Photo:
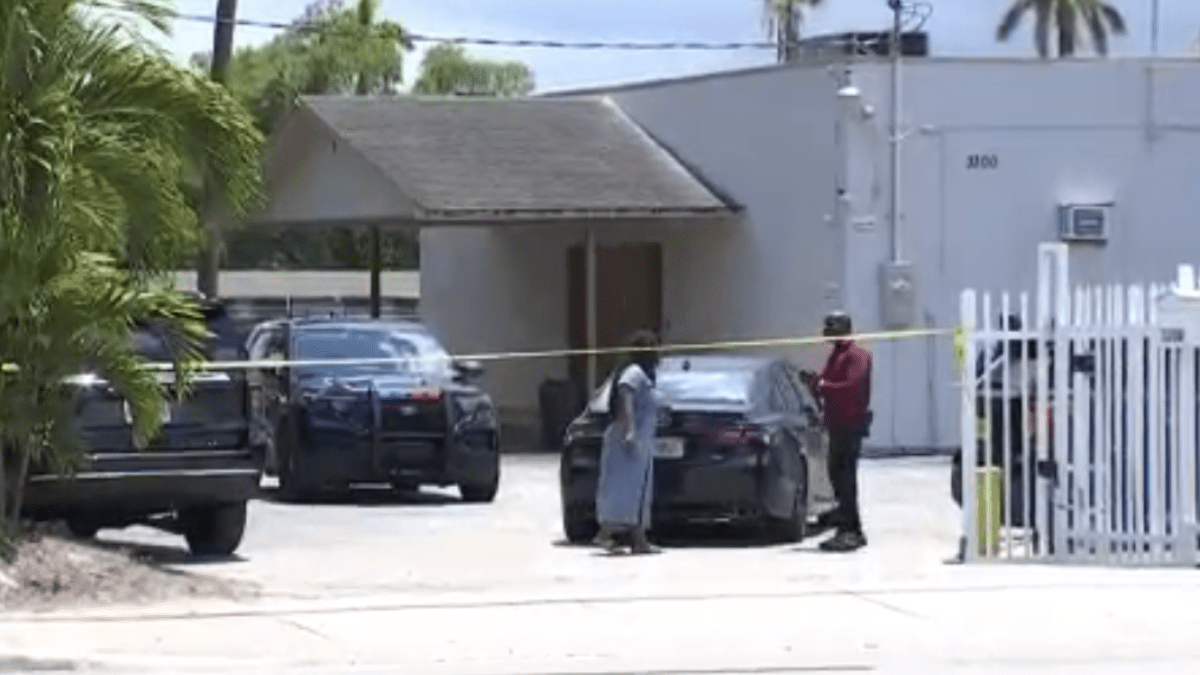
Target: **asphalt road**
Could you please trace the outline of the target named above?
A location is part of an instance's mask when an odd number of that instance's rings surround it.
[[[383,489],[364,489],[347,498],[307,506],[264,501],[252,503],[247,533],[237,561],[191,564],[180,538],[143,527],[103,532],[102,539],[139,543],[159,561],[259,584],[268,597],[324,599],[416,592],[498,592],[627,593],[698,592],[743,586],[767,593],[781,583],[834,580],[840,583],[915,582],[936,571],[956,546],[957,513],[948,497],[948,465],[941,459],[866,462],[863,472],[864,511],[871,547],[849,558],[816,555],[816,541],[795,545],[770,545],[749,532],[717,527],[672,533],[662,557],[651,562],[615,561],[590,548],[568,546],[562,540],[555,456],[506,456],[500,494],[493,505],[462,504],[455,489],[424,489],[419,493],[399,494]]]
[[[257,583],[264,597],[235,604],[195,602],[26,617],[0,616],[0,646],[32,658],[95,661],[137,672],[307,674],[396,672],[444,675],[652,674],[656,675],[860,672],[983,675],[1035,674],[1200,672],[1200,583],[1194,570],[1111,570],[1019,565],[944,565],[957,539],[958,516],[947,494],[948,462],[936,459],[868,461],[861,470],[868,549],[844,556],[818,553],[815,540],[798,545],[767,545],[739,531],[694,532],[670,544],[660,556],[612,558],[592,549],[562,545],[554,457],[506,457],[500,496],[493,505],[466,505],[447,490],[400,497],[384,492],[364,492],[351,501],[299,506],[257,501],[238,561],[202,564],[187,561],[180,539],[143,528],[101,533],[103,539],[137,543],[163,565]]]

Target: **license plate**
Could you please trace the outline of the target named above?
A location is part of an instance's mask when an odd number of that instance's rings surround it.
[[[684,454],[684,440],[679,438],[659,438],[656,443],[655,456],[659,458],[681,458]]]

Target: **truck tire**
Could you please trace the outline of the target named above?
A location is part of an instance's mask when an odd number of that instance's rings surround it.
[[[181,525],[191,553],[196,556],[215,556],[226,557],[232,555],[240,545],[244,532],[247,515],[247,503],[243,501],[229,504],[221,504],[193,507],[183,510],[180,514]]]

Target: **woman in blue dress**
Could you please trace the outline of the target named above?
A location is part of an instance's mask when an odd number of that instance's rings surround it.
[[[594,542],[613,553],[621,552],[623,539],[634,554],[654,553],[658,550],[650,544],[646,535],[649,528],[654,479],[653,468],[658,410],[655,383],[659,343],[654,334],[648,331],[639,331],[629,341],[630,352],[625,363],[614,371],[609,392],[609,408],[611,419],[603,438],[596,503],[597,520],[601,528]]]

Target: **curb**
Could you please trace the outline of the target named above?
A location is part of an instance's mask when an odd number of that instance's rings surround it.
[[[205,670],[227,671],[231,669],[248,672],[265,667],[272,667],[281,665],[273,662],[226,659],[216,659],[198,654],[185,656],[151,655],[128,655],[64,654],[62,650],[51,652],[32,650],[0,650],[0,672],[27,673],[84,672],[94,670],[131,669],[160,671],[164,667],[183,672]]]
[[[1072,574],[1074,580],[1057,575],[1039,580],[1015,583],[1007,579],[962,579],[943,582],[867,587],[831,587],[797,583],[785,589],[744,590],[726,593],[665,593],[652,595],[501,595],[486,597],[464,594],[456,597],[368,596],[331,601],[327,600],[256,603],[199,609],[176,609],[172,607],[131,608],[125,612],[13,614],[0,615],[0,627],[111,622],[138,623],[159,621],[216,620],[235,618],[259,618],[268,619],[309,615],[357,613],[417,612],[426,610],[485,609],[556,605],[600,605],[643,602],[680,603],[753,599],[776,600],[838,596],[891,596],[966,593],[1002,593],[1014,591],[1061,590],[1079,590],[1095,588],[1099,585],[1108,588],[1180,588],[1179,578],[1163,579],[1124,579],[1121,583]],[[38,655],[44,659],[61,658],[62,652]],[[1189,587],[1200,585],[1200,579],[1190,578]],[[1192,574],[1191,570],[1181,570],[1180,574]]]

